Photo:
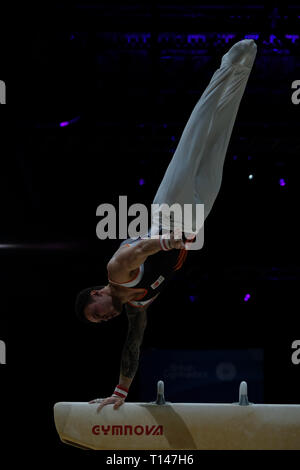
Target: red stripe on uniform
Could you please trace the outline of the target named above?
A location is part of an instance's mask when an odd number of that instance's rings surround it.
[[[164,245],[166,250],[168,250],[169,249],[167,244],[166,243],[165,239],[162,239],[163,245]]]
[[[175,271],[181,268],[187,256],[187,250],[181,249],[177,259],[177,263],[174,267],[173,270]]]

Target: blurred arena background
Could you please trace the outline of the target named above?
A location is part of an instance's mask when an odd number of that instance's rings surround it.
[[[56,22],[38,30],[34,23],[2,33],[10,52],[3,58],[0,77],[7,85],[7,105],[1,108],[2,146],[0,181],[1,211],[0,258],[1,311],[0,336],[8,344],[5,377],[27,384],[22,390],[23,400],[30,400],[34,391],[42,419],[49,419],[49,433],[56,439],[51,421],[53,404],[57,401],[86,401],[111,394],[118,380],[120,357],[127,330],[126,313],[104,325],[91,327],[77,323],[74,313],[74,297],[81,288],[107,282],[106,265],[119,244],[118,240],[99,240],[96,236],[96,207],[105,202],[118,205],[119,195],[128,195],[128,205],[137,202],[150,205],[190,115],[225,52],[239,39],[254,38],[258,47],[257,57],[242,100],[225,162],[222,188],[205,226],[205,240],[203,250],[189,253],[183,269],[149,309],[140,368],[130,391],[130,401],[154,400],[156,379],[165,379],[166,399],[172,401],[226,402],[237,401],[237,385],[241,379],[249,382],[249,400],[264,403],[299,403],[299,366],[291,364],[292,342],[299,337],[299,196],[300,106],[292,103],[292,83],[300,78],[300,7],[289,3],[282,7],[222,5],[188,5],[183,2],[142,6],[137,3],[76,2],[72,8],[63,3],[51,12]],[[13,388],[12,395],[18,397],[20,390]]]

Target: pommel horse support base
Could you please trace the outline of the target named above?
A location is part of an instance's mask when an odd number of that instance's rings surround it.
[[[97,413],[98,404],[60,402],[54,405],[54,416],[56,428],[62,442],[85,449],[104,450],[193,450],[300,450],[300,405],[268,404],[253,404],[248,402],[246,381],[240,384],[239,402],[230,404],[196,403],[176,403],[166,402],[164,398],[164,384],[159,380],[158,385],[157,401],[148,403],[124,403],[118,410],[114,410],[112,405],[106,405]]]

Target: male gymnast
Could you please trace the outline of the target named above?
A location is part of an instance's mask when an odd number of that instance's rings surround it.
[[[184,204],[204,204],[204,219],[208,216],[220,189],[224,162],[233,127],[239,107],[257,52],[256,43],[251,39],[245,39],[235,43],[222,58],[220,67],[214,73],[207,87],[193,110],[152,203],[159,205],[165,203],[170,206],[178,202],[182,208]],[[161,225],[156,222],[155,229],[160,238],[141,237],[123,241],[107,264],[108,284],[85,289],[78,294],[75,307],[78,317],[85,322],[100,323],[120,315],[124,304],[128,319],[128,331],[122,354],[119,381],[111,397],[93,400],[89,403],[100,403],[98,410],[107,404],[114,404],[114,409],[118,409],[125,401],[131,384],[138,368],[140,350],[147,321],[147,309],[172,278],[177,270],[181,268],[187,256],[187,243],[193,241],[191,237],[176,238],[173,231],[169,231],[169,238],[162,234],[162,229],[171,228],[164,220]],[[185,232],[193,233],[194,223],[193,219],[193,227],[185,228]]]

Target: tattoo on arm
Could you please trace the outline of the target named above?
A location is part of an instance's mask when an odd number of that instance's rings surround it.
[[[147,319],[146,308],[136,308],[126,304],[125,308],[127,313],[128,319],[128,331],[127,336],[122,353],[121,364],[121,374],[129,378],[133,378],[138,368],[139,363],[140,347],[142,343],[144,333],[147,323]]]

